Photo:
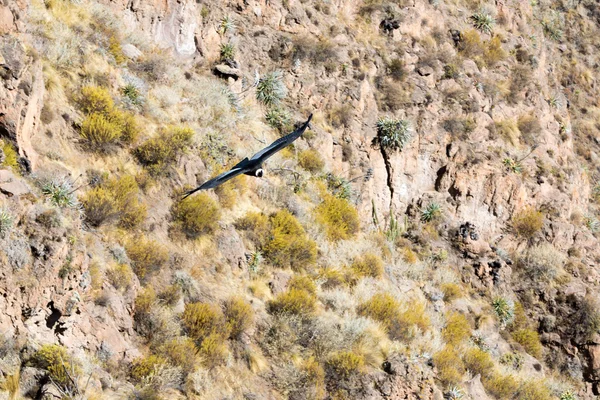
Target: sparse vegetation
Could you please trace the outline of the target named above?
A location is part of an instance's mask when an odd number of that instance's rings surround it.
[[[461,382],[463,374],[465,373],[464,365],[462,361],[454,347],[450,345],[446,345],[443,349],[433,355],[433,362],[438,371],[438,377],[445,385],[455,385]]]
[[[471,328],[469,322],[463,314],[456,313],[452,313],[447,320],[446,325],[442,331],[442,335],[445,341],[449,344],[453,346],[458,346],[469,338],[471,333]]]
[[[79,374],[80,368],[68,354],[65,348],[61,346],[53,344],[48,344],[43,346],[33,355],[31,363],[36,367],[47,371],[49,378],[62,390],[68,392],[72,392],[76,383],[72,379],[72,373]]]
[[[493,300],[492,306],[502,326],[505,326],[511,322],[514,318],[515,309],[514,304],[511,300],[508,300],[502,297],[498,297]]]
[[[133,270],[140,280],[144,280],[147,276],[147,275],[159,270],[168,260],[169,255],[167,250],[158,242],[142,237],[136,237],[128,241],[125,246],[127,253],[127,255],[132,262]]]
[[[316,300],[313,294],[305,290],[292,288],[287,291],[280,294],[273,300],[269,302],[269,311],[273,314],[282,314],[304,316],[310,316],[316,309]]]
[[[0,140],[0,145],[2,153],[4,157],[0,165],[7,167],[18,173],[19,171],[18,154],[13,145],[8,141]]]
[[[239,297],[233,297],[224,302],[224,312],[227,329],[229,332],[231,338],[238,339],[242,333],[243,333],[254,323],[254,312],[250,304],[249,304]]]
[[[300,153],[298,157],[298,161],[301,167],[308,171],[312,173],[318,172],[322,170],[324,166],[324,162],[319,154],[316,150],[309,149],[304,151]]]
[[[221,45],[220,50],[220,58],[222,62],[230,62],[234,60],[236,51],[235,46],[231,43],[226,43]]]
[[[65,208],[76,208],[80,205],[75,195],[76,188],[66,179],[61,180],[53,179],[46,182],[42,185],[42,192],[47,198],[50,203],[58,207]]]
[[[356,354],[351,351],[345,351],[334,354],[327,362],[327,368],[334,377],[340,379],[347,379],[354,374],[360,373],[364,365],[364,358],[360,355]]]
[[[539,336],[537,332],[529,329],[524,329],[514,332],[512,335],[516,342],[522,345],[526,352],[539,359],[541,359],[543,348],[540,341]]]
[[[431,203],[422,211],[421,216],[421,220],[425,222],[429,222],[433,221],[437,219],[441,216],[441,208],[439,204],[437,203]]]
[[[171,127],[161,131],[158,135],[146,141],[135,150],[134,154],[141,164],[145,166],[151,174],[157,175],[165,171],[169,165],[175,161],[177,157],[187,150],[191,144],[194,132],[191,128]]]
[[[512,220],[512,225],[517,235],[525,239],[530,239],[540,231],[543,225],[544,219],[543,213],[532,207],[528,207],[521,210],[514,214]]]
[[[372,253],[367,253],[355,259],[351,265],[351,267],[355,274],[362,277],[367,277],[378,278],[382,276],[384,271],[383,265],[383,260],[378,256]]]

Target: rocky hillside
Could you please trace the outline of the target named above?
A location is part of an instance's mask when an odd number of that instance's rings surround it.
[[[597,398],[600,393],[600,113],[599,92],[600,6],[595,0],[392,0],[0,0],[0,398],[12,399],[474,399],[564,400]],[[182,201],[182,194],[291,131],[313,113],[313,122],[302,138],[267,161],[263,179],[242,176]]]

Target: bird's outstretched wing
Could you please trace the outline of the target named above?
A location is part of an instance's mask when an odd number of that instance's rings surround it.
[[[230,170],[225,172],[211,179],[204,183],[200,186],[192,190],[186,192],[182,200],[186,198],[197,191],[207,189],[214,188],[227,181],[245,172],[243,168],[235,166]]]
[[[249,160],[260,160],[261,164],[263,162],[274,154],[290,144],[300,137],[304,132],[309,125],[313,115],[311,114],[308,119],[303,125],[293,132],[275,141],[265,148],[261,150],[252,156]]]

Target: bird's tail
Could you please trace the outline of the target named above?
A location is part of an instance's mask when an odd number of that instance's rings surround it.
[[[197,191],[201,189],[200,188],[196,188],[192,190],[190,190],[185,192],[183,197],[182,198],[183,201],[185,199]]]

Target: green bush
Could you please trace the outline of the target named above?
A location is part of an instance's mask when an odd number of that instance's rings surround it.
[[[485,33],[491,34],[493,28],[495,24],[495,19],[491,15],[487,13],[482,11],[471,15],[470,19],[473,24],[475,28]]]
[[[254,323],[254,311],[251,305],[239,297],[233,297],[224,302],[224,312],[227,329],[230,333],[230,338],[237,339]]]
[[[104,151],[109,148],[106,146],[117,144],[121,136],[121,128],[116,121],[112,121],[102,114],[96,113],[87,116],[82,123],[81,128],[81,137],[86,140],[90,146]]]
[[[312,294],[305,290],[297,289],[293,288],[279,294],[274,300],[270,301],[268,305],[270,313],[275,314],[283,314],[303,316],[309,316],[315,312],[316,308],[316,297]]]
[[[125,246],[126,251],[129,258],[132,262],[133,270],[140,280],[144,280],[148,274],[157,271],[167,263],[169,256],[168,251],[158,242],[140,236],[128,241]]]
[[[514,314],[515,310],[514,303],[510,300],[501,297],[497,297],[492,301],[492,306],[501,324],[505,325],[511,322],[514,318]]]
[[[214,334],[225,338],[229,336],[227,328],[227,322],[220,308],[210,304],[198,302],[196,303],[190,303],[186,304],[182,318],[183,324],[188,332],[188,336],[200,344],[206,338]]]
[[[224,62],[233,61],[235,57],[236,50],[234,45],[230,43],[225,43],[227,44],[221,44],[220,51],[220,58],[221,62]]]
[[[315,212],[317,222],[323,226],[329,240],[334,241],[349,239],[353,237],[359,230],[359,220],[357,210],[347,200],[330,195],[326,195],[322,203],[316,207]]]
[[[290,267],[296,270],[315,264],[317,251],[315,242],[309,239],[304,229],[295,217],[288,210],[283,210],[272,215],[269,219],[271,227],[269,236],[262,248],[263,253],[272,264],[278,267]]]
[[[359,257],[358,257],[352,262],[351,267],[355,274],[361,277],[366,277],[379,278],[383,275],[384,269],[384,264],[382,259],[378,256],[372,253],[367,253]]]
[[[406,76],[408,75],[405,66],[404,61],[398,58],[395,58],[388,63],[387,67],[388,71],[388,75],[392,77],[396,81],[400,82],[405,80]]]
[[[164,172],[168,166],[174,162],[176,158],[188,149],[192,142],[194,132],[191,128],[171,127],[160,131],[158,135],[148,140],[135,149],[134,154],[140,163],[144,165],[152,175],[158,175]]]
[[[221,214],[218,204],[207,193],[201,193],[196,195],[175,203],[172,208],[171,213],[175,222],[175,227],[185,234],[188,238],[193,239],[198,237],[203,234],[212,233],[218,226]]]
[[[11,213],[7,209],[1,208],[0,209],[0,238],[4,237],[9,232],[13,225],[14,219]]]
[[[111,179],[101,185],[94,188],[85,193],[81,198],[81,202],[85,211],[87,222],[96,227],[108,222],[117,220],[120,226],[127,228],[134,228],[140,224],[146,217],[147,211],[145,204],[140,203],[138,199],[139,192],[139,188],[133,176],[122,176],[124,177]]]
[[[310,149],[301,152],[298,157],[298,161],[301,167],[310,172],[315,173],[320,171],[324,168],[324,163],[319,153],[315,150]]]
[[[272,127],[276,129],[281,133],[293,130],[292,119],[288,111],[283,108],[279,107],[272,107],[265,113],[265,118],[268,124]]]
[[[410,123],[406,120],[389,118],[380,118],[377,122],[377,134],[373,140],[373,144],[382,148],[392,150],[402,150],[407,143],[412,139],[413,132]]]

